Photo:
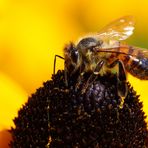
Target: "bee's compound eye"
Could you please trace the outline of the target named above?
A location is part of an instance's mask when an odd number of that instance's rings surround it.
[[[74,63],[77,63],[79,54],[78,55],[78,51],[74,46],[71,51],[71,58]]]
[[[77,45],[77,49],[80,50],[91,49],[89,48],[94,47],[98,45],[98,42],[95,38],[91,37],[87,37],[89,38],[84,38],[81,40],[80,41]]]

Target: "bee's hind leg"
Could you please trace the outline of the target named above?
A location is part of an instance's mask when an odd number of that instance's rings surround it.
[[[110,65],[109,67],[112,68],[118,64],[117,80],[117,86],[118,94],[122,99],[122,103],[124,99],[127,95],[127,86],[126,79],[126,75],[123,63],[121,62],[123,61],[117,60],[115,61],[111,64]]]
[[[99,62],[98,63],[95,69],[88,79],[86,83],[83,87],[81,92],[83,95],[88,87],[89,84],[91,86],[98,76],[99,72],[103,66],[104,65],[104,61],[102,60]]]
[[[127,86],[126,79],[126,75],[123,63],[120,61],[118,62],[119,68],[118,76],[119,78],[118,84],[119,82],[118,87],[120,92],[120,96],[125,97],[127,96]]]

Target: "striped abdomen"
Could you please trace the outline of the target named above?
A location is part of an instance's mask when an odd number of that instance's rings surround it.
[[[118,57],[124,64],[126,71],[127,71],[133,75],[134,76],[140,79],[147,80],[148,80],[148,51],[147,49],[143,49],[131,46],[127,46],[125,47],[120,47],[120,52],[123,52],[127,54],[127,55],[122,54],[118,55]]]

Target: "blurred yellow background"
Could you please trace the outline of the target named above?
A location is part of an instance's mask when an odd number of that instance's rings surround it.
[[[137,1],[133,0],[111,0],[113,1],[105,0],[101,1],[97,0],[77,0],[73,1],[65,0],[57,0],[53,1],[49,0],[21,0],[23,1],[15,0],[0,0],[0,105],[0,130],[6,129],[13,125],[12,118],[17,115],[17,111],[21,105],[26,101],[28,96],[35,91],[36,88],[42,86],[43,81],[50,79],[53,69],[54,54],[63,55],[63,46],[70,41],[77,41],[81,36],[92,32],[96,32],[113,20],[126,15],[134,15],[136,22],[136,28],[133,36],[127,40],[127,43],[141,47],[148,48],[148,1],[146,0]],[[148,83],[147,81],[141,81],[129,75],[129,80],[140,95],[141,101],[144,101],[144,110],[148,116],[148,101],[147,97]],[[63,69],[63,60],[58,60],[56,69]]]

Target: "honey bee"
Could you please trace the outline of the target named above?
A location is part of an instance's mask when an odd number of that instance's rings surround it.
[[[108,25],[99,32],[85,37],[79,40],[77,44],[70,43],[70,44],[66,46],[64,50],[65,70],[69,72],[73,73],[79,69],[80,69],[80,80],[84,73],[88,72],[92,72],[95,75],[99,75],[97,74],[103,75],[107,72],[110,71],[112,74],[114,70],[115,71],[117,75],[117,81],[118,92],[119,96],[124,97],[125,97],[127,93],[126,80],[126,72],[128,72],[134,76],[142,80],[148,80],[148,50],[132,46],[120,42],[130,37],[133,33],[134,27],[134,20],[132,16],[125,16],[123,17],[118,19],[114,21]],[[85,85],[87,85],[91,82],[87,82],[87,84]]]

